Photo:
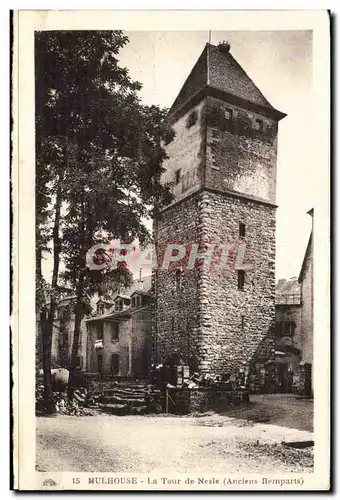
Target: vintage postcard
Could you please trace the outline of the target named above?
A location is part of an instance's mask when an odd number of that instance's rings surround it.
[[[20,490],[175,490],[179,491],[288,490],[329,490],[330,480],[330,19],[327,11],[15,11],[13,25],[12,133],[13,149],[13,328],[14,488]]]

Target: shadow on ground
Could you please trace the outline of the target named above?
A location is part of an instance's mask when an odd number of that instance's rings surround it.
[[[237,406],[234,406],[220,412],[223,415],[234,418],[242,419],[252,423],[263,423],[270,424],[312,432],[313,432],[313,400],[306,400],[298,399],[295,395],[287,394],[273,394],[269,395],[251,395],[249,403],[243,403]]]

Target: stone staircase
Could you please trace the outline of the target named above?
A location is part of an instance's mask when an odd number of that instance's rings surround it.
[[[114,415],[143,415],[151,411],[150,402],[151,397],[149,386],[143,382],[115,382],[109,387],[98,387],[91,391],[90,395],[91,403],[91,407],[100,409],[102,412]]]

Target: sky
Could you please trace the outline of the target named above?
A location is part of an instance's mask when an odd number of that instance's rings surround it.
[[[318,169],[323,167],[316,164],[315,158],[317,120],[312,92],[313,76],[313,31],[211,31],[211,43],[216,44],[223,40],[228,40],[231,45],[231,53],[273,106],[288,115],[279,123],[277,175],[277,227],[276,278],[291,278],[299,275],[312,224],[311,217],[305,213],[314,207]],[[147,105],[156,104],[162,107],[170,107],[172,104],[209,38],[209,31],[183,32],[131,31],[126,33],[131,42],[122,49],[119,55],[120,65],[128,68],[132,78],[142,83],[141,98]]]

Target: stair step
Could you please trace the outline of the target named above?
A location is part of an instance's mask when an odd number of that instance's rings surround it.
[[[145,402],[144,398],[136,399],[138,398],[132,399],[121,399],[123,398],[115,397],[103,396],[100,401],[104,404],[118,404],[134,406],[141,406],[145,404]]]
[[[125,392],[115,391],[111,390],[113,391],[105,391],[96,393],[92,393],[91,396],[93,398],[102,397],[100,396],[111,397],[132,398],[143,398],[149,393],[135,392],[137,393],[131,392]]]
[[[141,415],[147,412],[147,406],[133,407],[127,405],[113,404],[107,404],[105,405],[100,405],[100,408],[103,412],[114,415]]]

